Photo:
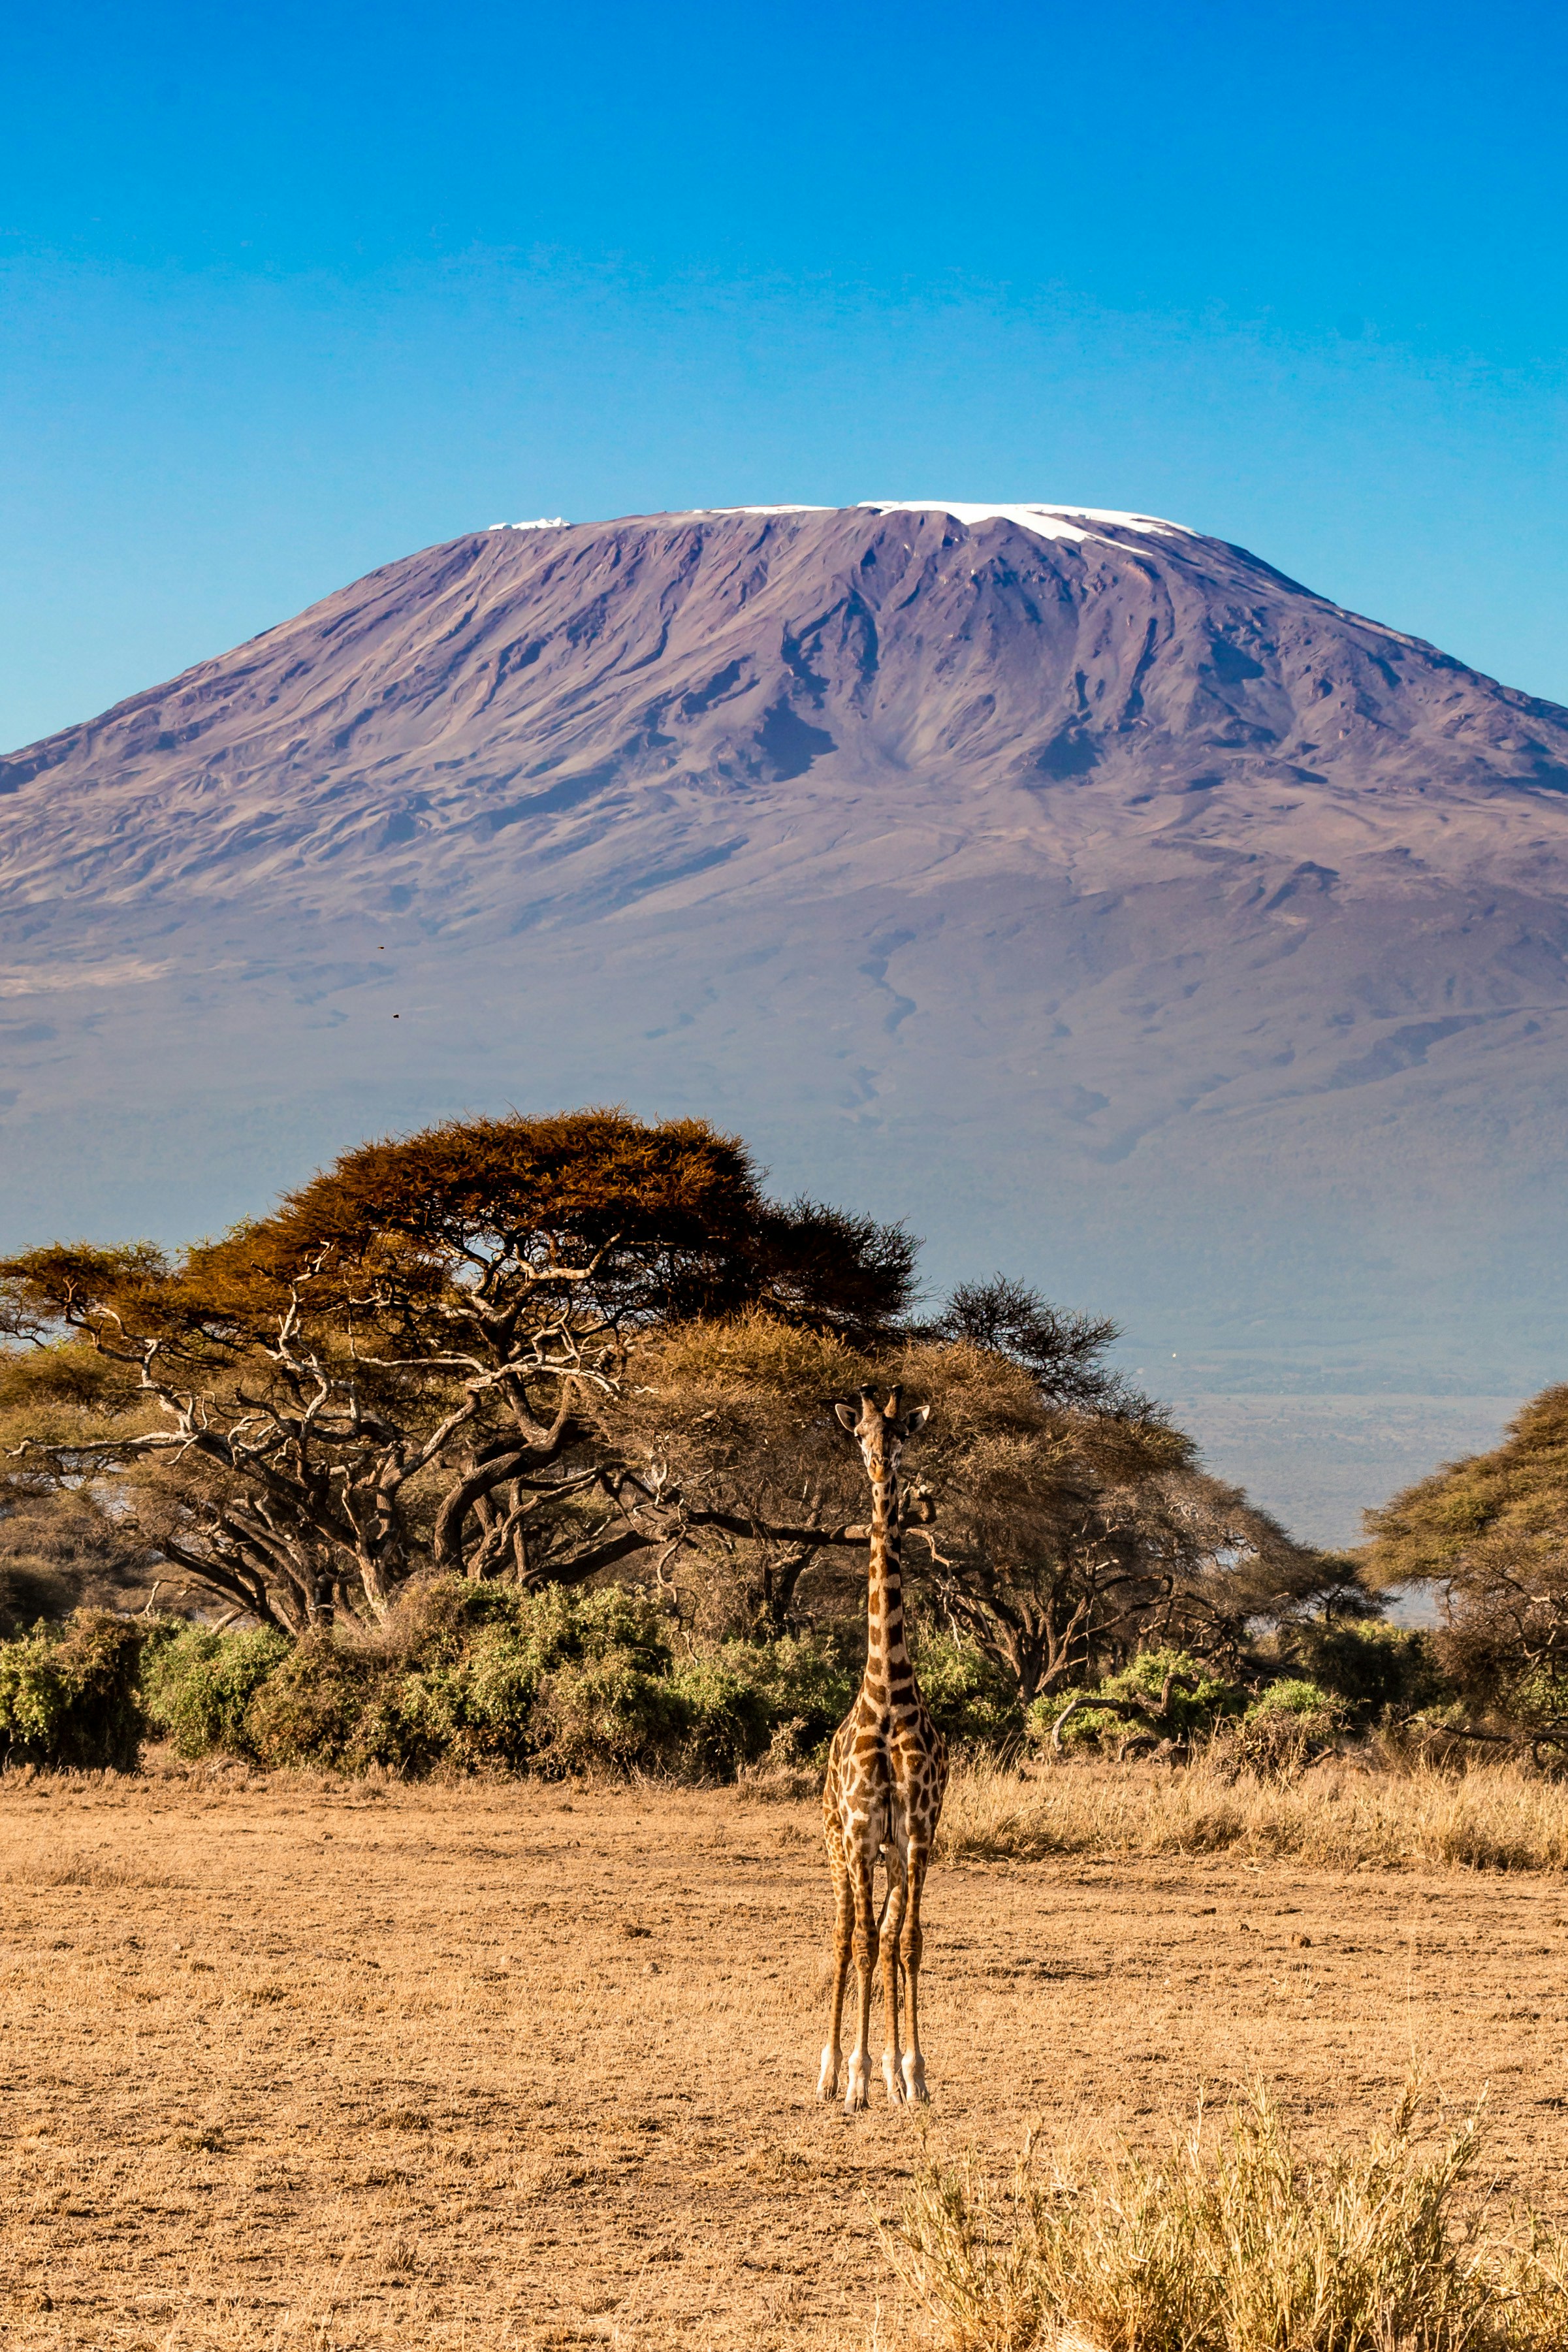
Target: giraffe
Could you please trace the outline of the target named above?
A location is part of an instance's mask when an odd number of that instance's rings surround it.
[[[822,2053],[817,2095],[826,2101],[837,2095],[841,2057],[841,2016],[852,1950],[858,1974],[858,2031],[848,2065],[846,2111],[868,2105],[870,2010],[880,1948],[888,2032],[883,2070],[890,2102],[927,2100],[918,2023],[918,1978],[922,1949],[921,1894],[947,1780],[946,1745],[921,1697],[906,1647],[903,1616],[901,1538],[908,1517],[929,1519],[932,1508],[922,1496],[912,1514],[896,1481],[903,1445],[929,1418],[925,1406],[901,1415],[901,1391],[894,1388],[881,1409],[870,1389],[861,1390],[857,1405],[836,1402],[834,1414],[857,1442],[872,1487],[867,1658],[859,1695],[831,1743],[823,1801],[825,1836],[835,1901],[835,1962],[827,2043]],[[873,1909],[873,1872],[880,1854],[886,1871],[886,1895],[880,1923]],[[900,1960],[907,1987],[907,2052],[899,2049]]]

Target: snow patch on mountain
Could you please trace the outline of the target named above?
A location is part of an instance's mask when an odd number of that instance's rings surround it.
[[[1011,521],[1040,537],[1076,541],[1105,537],[1103,533],[1081,527],[1086,523],[1100,523],[1145,533],[1199,537],[1190,527],[1158,518],[1118,510],[1039,505],[987,505],[946,501],[867,501],[859,502],[864,509],[881,514],[902,512],[943,512],[969,527],[995,519]]]
[[[989,505],[957,501],[862,500],[852,509],[836,509],[815,504],[786,503],[682,510],[674,520],[752,515],[763,517],[863,511],[880,515],[907,512],[946,513],[968,528],[993,520],[1009,520],[1042,538],[1080,542],[1105,537],[1104,531],[1085,527],[1099,524],[1148,534],[1200,537],[1192,528],[1164,519],[1127,511],[1038,504]],[[492,525],[490,530],[528,530],[569,528],[565,519],[557,517]]]

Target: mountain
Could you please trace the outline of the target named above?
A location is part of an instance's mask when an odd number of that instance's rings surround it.
[[[775,1179],[912,1221],[938,1277],[1004,1265],[1125,1320],[1156,1384],[1520,1390],[1561,1370],[1568,999],[1568,715],[1310,592],[1247,551],[1158,519],[1087,509],[880,503],[849,509],[755,509],[478,531],[384,567],[235,651],[0,761],[7,1231],[185,1234],[225,1222],[359,1136],[459,1109],[620,1098],[644,1111],[697,1109],[754,1139]]]

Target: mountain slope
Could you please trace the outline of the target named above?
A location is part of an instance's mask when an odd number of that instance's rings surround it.
[[[1058,509],[894,507],[724,512],[474,534],[386,567],[234,652],[0,763],[12,1218],[18,1229],[210,1224],[362,1131],[466,1104],[602,1097],[705,1110],[758,1139],[777,1175],[913,1217],[939,1271],[1016,1263],[1236,1379],[1281,1365],[1442,1384],[1480,1355],[1510,1387],[1556,1360],[1568,970],[1568,716],[1318,598],[1244,551],[1153,519]]]

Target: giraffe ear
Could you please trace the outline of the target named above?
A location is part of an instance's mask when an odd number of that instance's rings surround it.
[[[858,1416],[852,1407],[842,1402],[835,1402],[833,1407],[835,1416],[844,1429],[852,1433],[858,1425]]]
[[[915,1434],[925,1426],[929,1418],[930,1409],[927,1405],[913,1409],[905,1417],[903,1423],[903,1434],[906,1438]]]

